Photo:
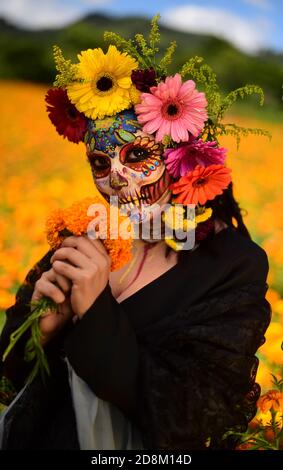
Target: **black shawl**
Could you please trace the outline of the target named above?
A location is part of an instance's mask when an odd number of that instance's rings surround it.
[[[260,387],[255,381],[258,362],[255,352],[265,342],[264,335],[270,322],[271,308],[265,297],[267,287],[268,260],[263,249],[231,228],[220,231],[207,243],[190,253],[186,265],[167,278],[166,274],[161,277],[164,294],[175,281],[180,286],[181,298],[178,298],[178,307],[163,309],[155,319],[146,317],[145,303],[145,320],[141,323],[115,300],[108,285],[80,321],[68,325],[46,348],[52,372],[45,386],[38,377],[28,388],[17,406],[7,417],[3,447],[11,449],[23,448],[38,449],[79,449],[66,367],[62,357],[66,356],[77,374],[84,379],[99,398],[114,403],[141,430],[145,449],[234,449],[237,443],[236,438],[221,439],[226,430],[245,431],[256,410],[256,402],[260,394]],[[17,294],[15,305],[7,309],[7,320],[1,337],[0,348],[1,357],[8,342],[9,336],[29,311],[28,303],[35,283],[42,271],[48,269],[51,251],[29,273]],[[30,367],[23,360],[24,339],[2,365],[2,375],[12,381],[19,390]],[[159,283],[159,278],[148,285],[147,293],[154,303]],[[137,298],[142,302],[142,289]]]

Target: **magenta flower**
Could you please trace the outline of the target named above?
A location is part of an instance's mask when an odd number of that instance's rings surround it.
[[[197,140],[195,139],[185,144],[181,144],[179,147],[170,149],[171,148],[166,149],[164,154],[165,158],[165,162],[168,172],[175,178],[186,175],[185,174],[189,171],[193,170],[198,164],[205,167],[214,164],[219,164],[223,165],[226,157],[227,150],[222,147],[216,148],[217,143],[215,141],[209,142],[205,142],[201,139]]]
[[[207,101],[203,92],[198,92],[195,87],[195,82],[191,80],[182,83],[181,75],[177,73],[173,76],[167,77],[155,87],[150,87],[150,93],[141,93],[141,102],[134,107],[138,117],[138,121],[143,125],[143,131],[150,134],[156,132],[155,141],[161,141],[165,135],[169,135],[175,142],[188,141],[190,132],[193,136],[198,136],[203,127],[208,116],[206,111]]]

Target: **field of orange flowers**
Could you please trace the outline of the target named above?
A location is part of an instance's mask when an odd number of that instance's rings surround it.
[[[2,312],[14,302],[14,293],[29,269],[44,253],[48,248],[44,233],[44,223],[47,215],[54,207],[65,207],[74,201],[93,194],[93,183],[86,161],[83,144],[72,144],[58,136],[50,122],[45,111],[44,97],[46,89],[40,85],[25,83],[0,81],[0,98],[2,109],[0,131],[0,184],[1,188],[0,215],[0,308]],[[271,372],[278,374],[283,363],[281,345],[283,337],[283,300],[281,296],[283,292],[283,217],[283,189],[281,172],[283,148],[282,133],[282,124],[260,122],[247,118],[238,118],[232,116],[239,124],[251,127],[263,127],[271,131],[273,136],[271,142],[267,138],[251,136],[242,140],[239,152],[233,139],[229,137],[223,138],[222,144],[230,149],[228,165],[232,167],[237,197],[248,213],[245,220],[255,241],[265,248],[269,256],[270,266],[268,300],[272,303],[273,319],[266,335],[266,342],[260,349],[259,356],[261,360],[257,378],[265,392],[271,387]],[[4,313],[0,314],[0,325],[4,320]]]

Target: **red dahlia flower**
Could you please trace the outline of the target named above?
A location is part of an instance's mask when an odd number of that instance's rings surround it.
[[[154,69],[150,68],[151,69],[141,70],[133,70],[131,76],[132,81],[138,90],[142,92],[150,92],[150,87],[152,86],[156,86],[157,84],[156,77],[156,73]]]
[[[56,128],[58,134],[68,138],[70,142],[78,143],[83,140],[87,127],[87,119],[83,113],[79,112],[69,99],[66,90],[59,88],[52,89],[49,89],[46,95],[45,100],[47,104],[47,112],[52,123]]]

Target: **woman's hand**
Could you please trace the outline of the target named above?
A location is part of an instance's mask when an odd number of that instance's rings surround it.
[[[91,240],[86,236],[77,237],[71,236],[65,239],[60,247],[54,254],[51,259],[53,268],[56,273],[71,281],[70,301],[73,312],[80,318],[83,316],[99,295],[104,289],[108,282],[110,270],[110,259],[101,241],[97,240]]]
[[[72,310],[70,300],[68,296],[71,289],[71,282],[63,276],[55,272],[55,271],[52,267],[50,270],[43,273],[40,278],[35,284],[35,286],[31,301],[39,301],[44,296],[45,296],[53,300],[57,305],[57,309],[46,311],[39,321],[39,324],[42,336],[41,341],[42,345],[44,345],[73,317],[74,313]]]

